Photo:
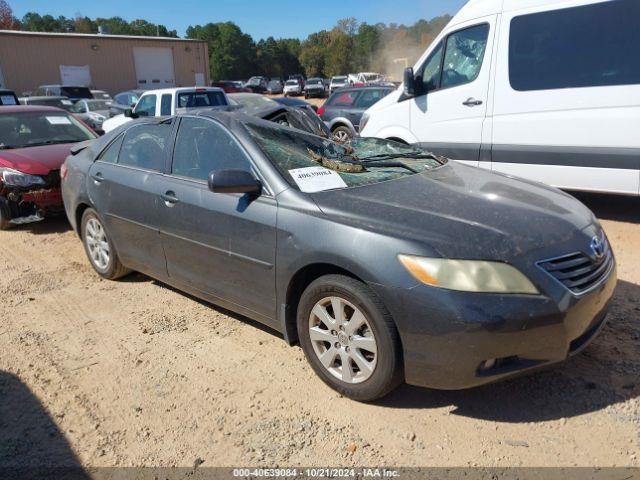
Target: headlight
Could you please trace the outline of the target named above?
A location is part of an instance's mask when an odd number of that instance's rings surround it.
[[[38,176],[31,175],[27,174],[14,170],[6,168],[0,168],[0,176],[5,184],[10,186],[27,187],[33,185],[45,185],[45,180]]]
[[[94,114],[89,114],[88,117],[93,121],[99,124],[100,124],[105,121],[105,117],[99,114]]]
[[[469,260],[458,260],[422,257],[407,255],[398,255],[399,260],[412,276],[421,282],[428,285],[453,290],[472,292],[517,294],[539,294],[538,289],[531,283],[529,279],[513,266],[503,263],[487,261]]]

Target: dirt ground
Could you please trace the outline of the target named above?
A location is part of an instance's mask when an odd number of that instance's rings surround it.
[[[78,239],[62,218],[0,232],[0,313],[0,466],[64,463],[88,466],[190,466],[204,462],[202,466],[338,466],[361,465],[416,466],[639,466],[640,438],[640,201],[631,198],[585,195],[580,197],[599,215],[617,254],[620,279],[606,329],[582,354],[553,369],[527,377],[466,391],[444,392],[404,386],[376,404],[360,404],[341,397],[323,384],[310,370],[299,347],[288,347],[278,335],[244,318],[202,303],[138,273],[118,282],[101,281],[91,269]]]

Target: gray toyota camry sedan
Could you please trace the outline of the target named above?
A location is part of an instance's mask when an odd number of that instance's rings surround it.
[[[603,327],[607,307],[616,284],[615,258],[603,230],[592,213],[578,201],[560,190],[455,163],[416,148],[384,140],[360,138],[348,146],[236,112],[202,112],[165,119],[133,121],[99,139],[75,146],[62,169],[62,189],[67,216],[82,240],[91,265],[103,278],[116,279],[136,270],[193,295],[256,320],[282,333],[287,342],[300,344],[313,370],[333,389],[356,400],[369,401],[385,395],[402,382],[440,389],[460,389],[495,381],[561,361],[585,347]]]

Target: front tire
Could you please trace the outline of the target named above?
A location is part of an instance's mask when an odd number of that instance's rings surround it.
[[[122,264],[119,259],[115,248],[106,231],[101,219],[98,216],[95,210],[88,208],[83,212],[81,223],[81,234],[86,253],[91,265],[98,274],[102,277],[109,280],[115,280],[132,272]]]
[[[11,214],[8,202],[4,197],[0,197],[0,230],[8,230],[11,226],[10,219],[11,221]]]
[[[403,380],[400,342],[398,333],[390,314],[379,299],[368,286],[352,278],[341,275],[328,275],[315,280],[305,289],[300,300],[297,315],[297,326],[300,343],[307,359],[316,374],[329,386],[345,396],[358,401],[372,401],[387,394],[398,386]]]

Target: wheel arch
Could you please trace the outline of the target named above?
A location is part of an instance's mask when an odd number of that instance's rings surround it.
[[[81,225],[82,217],[85,211],[89,208],[94,208],[87,202],[81,201],[76,207],[74,214],[75,226],[75,230],[78,236],[82,237],[82,231]]]
[[[345,127],[352,131],[355,135],[357,133],[354,126],[353,125],[348,119],[342,117],[338,117],[331,121],[329,127],[332,132],[339,127]]]
[[[285,339],[290,345],[294,345],[298,343],[297,322],[297,309],[303,292],[311,283],[321,277],[332,274],[343,275],[354,279],[366,285],[368,284],[361,276],[348,269],[329,262],[319,262],[306,265],[300,268],[290,279],[286,289],[285,302],[282,314],[283,332]]]

